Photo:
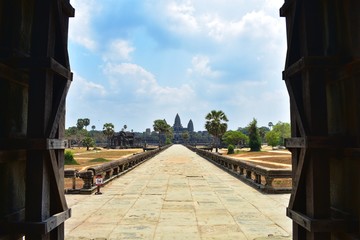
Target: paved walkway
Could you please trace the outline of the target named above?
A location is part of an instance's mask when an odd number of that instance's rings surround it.
[[[233,177],[197,155],[181,145],[173,145],[173,146],[113,182],[102,188],[103,195],[66,195],[69,206],[72,210],[72,218],[66,221],[65,228],[65,239],[188,239],[192,240],[201,239],[252,239],[262,240],[269,239],[291,239],[291,220],[285,216],[285,210],[289,200],[289,194],[271,195],[262,194]]]

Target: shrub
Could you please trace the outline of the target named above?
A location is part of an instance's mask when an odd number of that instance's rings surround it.
[[[165,145],[168,145],[172,143],[170,139],[168,138],[166,138]]]
[[[76,161],[73,156],[73,152],[71,151],[65,151],[64,157],[65,159],[65,165],[79,165]]]
[[[228,151],[227,154],[234,154],[234,147],[235,149],[234,145],[230,144],[228,147]]]

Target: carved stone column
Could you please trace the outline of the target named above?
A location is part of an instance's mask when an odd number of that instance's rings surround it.
[[[92,171],[86,171],[88,172],[83,172],[79,173],[79,176],[83,181],[84,182],[83,189],[91,189],[93,185],[93,178],[94,176]]]

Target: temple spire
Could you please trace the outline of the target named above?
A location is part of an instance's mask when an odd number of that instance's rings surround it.
[[[182,129],[184,127],[182,127],[180,118],[178,114],[177,114],[175,118],[175,121],[173,129],[174,127],[174,131],[178,131]]]
[[[190,118],[189,124],[188,122],[187,128],[188,132],[194,132],[194,128],[192,120]]]

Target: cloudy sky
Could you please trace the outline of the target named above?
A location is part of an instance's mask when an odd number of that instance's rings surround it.
[[[212,110],[223,110],[229,119],[228,128],[234,130],[240,127],[244,127],[255,117],[258,121],[258,126],[267,126],[268,122],[289,122],[289,100],[286,88],[281,76],[285,61],[286,43],[285,19],[279,17],[279,10],[284,0],[100,0],[72,0],[71,3],[76,10],[75,17],[70,19],[69,36],[69,50],[71,65],[74,77],[67,99],[66,127],[75,126],[78,118],[89,118],[92,124],[100,131],[104,123],[113,123],[117,132],[126,124],[131,130],[142,132],[147,128],[151,128],[155,119],[166,119],[169,124],[173,125],[176,113],[180,115],[184,128],[191,118],[196,131],[204,130],[205,115]]]

